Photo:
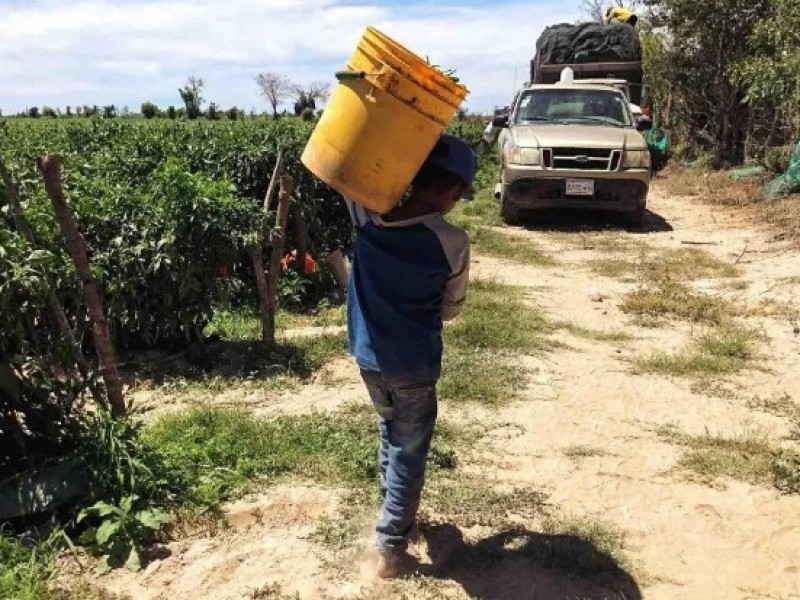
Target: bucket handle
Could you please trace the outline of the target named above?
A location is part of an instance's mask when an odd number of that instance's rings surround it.
[[[335,73],[335,76],[338,81],[357,80],[366,78],[367,74],[365,71],[352,71],[347,70],[343,71],[339,71]]]

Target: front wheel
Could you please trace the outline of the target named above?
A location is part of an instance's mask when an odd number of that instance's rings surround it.
[[[516,225],[520,223],[521,219],[521,213],[520,209],[513,205],[513,204],[508,198],[506,194],[502,194],[500,202],[500,208],[502,220],[508,225]]]
[[[641,229],[644,223],[645,211],[645,206],[642,206],[634,210],[625,214],[625,221],[628,226],[635,229]]]

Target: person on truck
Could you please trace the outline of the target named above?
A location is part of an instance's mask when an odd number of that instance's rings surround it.
[[[469,269],[469,238],[465,232],[442,219],[470,189],[476,172],[476,158],[470,146],[456,137],[443,135],[414,179],[406,200],[383,216],[347,201],[357,231],[347,298],[349,348],[356,361],[378,417],[381,512],[375,530],[379,554],[377,576],[386,579],[397,577],[411,564],[407,549],[424,485],[426,463],[437,415],[436,385],[441,372],[443,322],[456,318],[465,302]]]

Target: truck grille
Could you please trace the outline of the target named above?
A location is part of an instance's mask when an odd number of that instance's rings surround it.
[[[584,148],[554,148],[542,150],[543,166],[548,169],[559,170],[614,171],[619,169],[622,154],[621,150]]]

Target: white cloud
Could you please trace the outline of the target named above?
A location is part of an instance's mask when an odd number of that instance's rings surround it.
[[[332,73],[343,66],[367,24],[373,24],[430,60],[455,70],[472,92],[467,105],[478,111],[507,102],[513,91],[515,65],[520,83],[525,80],[536,37],[545,25],[570,19],[575,16],[557,0],[499,0],[495,2],[424,6],[415,2],[342,0],[167,0],[163,1],[77,0],[68,5],[51,0],[26,3],[22,9],[14,0],[0,0],[0,105],[7,113],[32,105],[118,104],[136,107],[146,99],[163,105],[180,103],[175,89],[191,74],[205,78],[206,97],[224,106],[264,107],[252,81],[256,73],[267,70],[283,72],[299,82],[332,78]]]

